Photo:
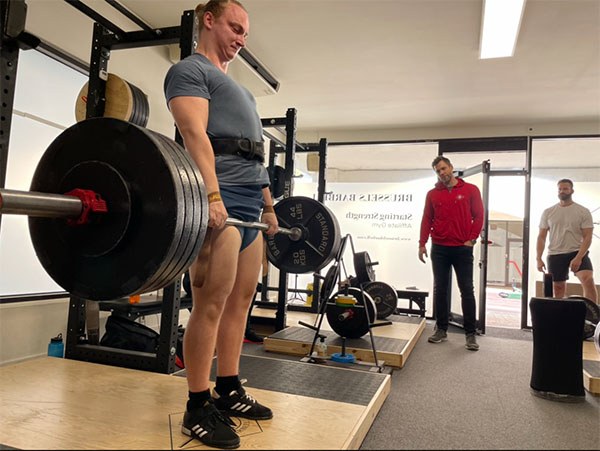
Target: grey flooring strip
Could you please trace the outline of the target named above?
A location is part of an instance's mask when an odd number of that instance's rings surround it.
[[[587,371],[590,375],[592,377],[596,378],[600,377],[600,361],[583,360],[583,369]]]
[[[378,373],[332,368],[316,364],[242,355],[240,362],[240,378],[247,379],[246,387],[255,388],[334,401],[366,406],[371,402],[377,391],[385,381],[386,375]],[[212,366],[211,380],[215,381],[215,365]]]
[[[269,338],[302,342],[307,342],[312,343],[314,338],[315,332],[304,327],[294,327],[289,327],[269,336]],[[401,353],[408,342],[407,340],[392,338],[374,336],[375,349],[379,352]],[[363,337],[358,339],[346,339],[346,347],[357,349],[372,349],[372,345],[368,334]],[[343,339],[334,332],[325,330],[321,330],[319,333],[327,337],[325,341],[327,345],[342,346]]]

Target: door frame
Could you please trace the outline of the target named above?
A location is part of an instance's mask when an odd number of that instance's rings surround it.
[[[478,263],[479,271],[478,315],[476,318],[476,328],[479,333],[484,334],[486,321],[486,297],[487,275],[488,243],[489,213],[489,180],[491,165],[489,160],[484,160],[481,164],[473,166],[464,170],[457,171],[457,175],[463,179],[479,174],[483,174],[483,179],[481,189],[481,193],[484,210],[484,219],[479,241],[480,245],[480,254]],[[459,327],[464,328],[464,319],[463,315],[449,310],[449,323]],[[449,302],[448,303],[449,309],[451,305],[452,290],[448,289]]]
[[[528,315],[528,288],[529,234],[530,218],[529,214],[531,189],[530,185],[531,155],[532,138],[528,136],[515,136],[517,137],[494,138],[448,139],[439,141],[438,155],[451,154],[477,153],[483,156],[500,152],[525,152],[525,168],[502,170],[488,170],[486,179],[488,183],[485,190],[485,197],[482,188],[482,199],[484,203],[485,214],[484,219],[484,227],[482,231],[482,247],[480,259],[480,282],[478,330],[481,334],[485,333],[486,323],[485,303],[487,279],[488,228],[489,176],[525,176],[523,231],[522,282],[521,329],[531,328],[527,325]],[[478,172],[479,165],[458,173],[466,176],[473,175]],[[450,313],[458,321],[452,322],[462,328],[462,315]]]

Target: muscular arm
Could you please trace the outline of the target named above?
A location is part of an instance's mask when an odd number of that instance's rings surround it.
[[[208,100],[204,98],[180,96],[172,99],[169,103],[169,108],[176,123],[177,127],[183,138],[185,147],[200,171],[207,193],[218,192],[219,187],[215,169],[215,160],[213,150],[207,133],[208,115]],[[222,202],[214,202],[210,204],[209,226],[222,227],[227,217],[227,213]]]
[[[544,271],[545,267],[542,257],[544,251],[545,245],[548,229],[540,228],[539,233],[537,238],[536,249],[536,253],[537,267],[539,271]]]
[[[269,225],[269,229],[266,233],[271,235],[276,233],[278,228],[278,222],[275,213],[268,211],[263,211],[261,221]],[[273,206],[273,202],[270,191],[269,187],[265,187],[262,191],[265,204],[265,207]]]

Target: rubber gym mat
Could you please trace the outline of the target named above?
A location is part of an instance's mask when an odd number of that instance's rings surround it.
[[[240,378],[247,379],[245,387],[303,396],[365,406],[369,404],[389,375],[378,373],[343,369],[302,362],[242,355],[240,361]],[[216,373],[216,360],[211,371],[211,381],[215,381]],[[173,375],[185,377],[185,369]]]
[[[600,361],[584,360],[583,361],[583,369],[587,371],[591,376],[595,378],[600,377]]]
[[[307,328],[293,326],[282,330],[268,337],[268,338],[312,343],[314,338],[315,332]],[[376,351],[400,354],[408,342],[408,340],[393,338],[373,336]],[[372,345],[368,334],[363,337],[356,339],[346,339],[346,347],[356,349],[372,349]],[[334,332],[321,329],[320,334],[327,337],[325,341],[327,345],[342,346],[342,338]]]

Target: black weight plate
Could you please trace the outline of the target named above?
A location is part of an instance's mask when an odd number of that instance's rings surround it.
[[[173,236],[173,246],[170,251],[165,257],[164,263],[159,271],[156,272],[155,277],[148,281],[146,285],[140,289],[144,292],[151,292],[163,287],[175,278],[179,274],[172,274],[177,261],[181,258],[182,248],[186,246],[183,242],[183,237],[189,237],[189,231],[191,224],[189,210],[191,208],[192,196],[186,172],[179,162],[170,146],[155,133],[149,130],[145,131],[156,140],[165,160],[176,176],[177,182],[175,183],[179,192],[179,196],[181,200],[181,224],[180,233]]]
[[[273,197],[274,199],[278,199],[284,195],[285,191],[285,168],[276,164],[275,166],[269,168],[269,175],[272,187]]]
[[[177,188],[179,178],[166,161],[158,143],[147,134],[144,129],[124,121],[111,118],[93,118],[76,124],[62,132],[50,145],[40,161],[33,176],[31,190],[50,193],[59,193],[62,181],[72,168],[84,162],[101,161],[113,167],[127,183],[131,198],[131,216],[127,230],[118,245],[109,252],[99,257],[84,255],[79,248],[69,245],[69,227],[64,220],[49,218],[29,218],[30,233],[33,245],[41,264],[56,283],[75,296],[91,300],[112,300],[139,293],[141,288],[157,274],[174,245],[173,240],[181,235],[182,217],[180,192]]]
[[[334,215],[326,206],[315,200],[307,197],[298,196],[286,198],[275,204],[274,208],[280,226],[289,229],[296,227],[302,229],[302,239],[295,241],[288,236],[280,233],[273,235],[267,235],[267,257],[272,264],[281,270],[291,273],[305,273],[318,271],[331,262],[339,250],[341,242],[341,235],[338,222]]]
[[[163,143],[163,147],[176,162],[180,170],[180,174],[184,187],[189,194],[186,198],[185,221],[184,231],[169,272],[158,283],[156,289],[164,287],[178,277],[190,266],[197,254],[205,238],[208,221],[208,204],[204,184],[198,169],[185,149],[175,142],[158,133],[150,132]]]
[[[157,151],[161,151],[165,164],[173,174],[173,183],[177,193],[178,205],[177,216],[178,226],[172,237],[172,241],[170,249],[165,255],[162,263],[159,269],[157,269],[153,277],[148,279],[145,285],[138,290],[141,292],[150,292],[158,289],[169,283],[162,284],[165,279],[173,267],[173,260],[179,258],[180,244],[183,236],[188,226],[186,221],[187,213],[187,208],[189,208],[189,190],[185,189],[184,183],[181,177],[182,168],[173,159],[171,149],[166,149],[162,140],[158,138],[158,134],[146,129],[142,129],[144,133],[152,139],[156,144]]]
[[[121,175],[111,166],[105,163],[97,161],[79,163],[69,170],[60,183],[59,192],[66,193],[77,188],[87,187],[97,193],[102,193],[101,197],[107,204],[107,208],[110,214],[92,214],[88,224],[62,229],[60,230],[68,233],[61,238],[70,246],[79,249],[80,254],[92,257],[96,257],[106,254],[116,247],[122,239],[128,229],[131,213],[131,200],[128,187]]]
[[[370,326],[374,321],[376,316],[376,308],[373,300],[369,294],[357,288],[350,288],[339,291],[332,296],[327,302],[326,314],[328,323],[335,332],[342,337],[351,338],[359,338],[369,332]],[[336,298],[339,296],[348,296],[353,297],[356,301],[355,306],[344,306],[336,305]]]
[[[333,293],[336,287],[339,277],[339,264],[335,263],[330,266],[323,280],[321,291],[320,295],[321,299],[329,299]]]
[[[586,316],[584,325],[583,338],[586,339],[593,338],[597,324],[599,324],[600,320],[600,307],[595,303],[591,300],[583,296],[576,295],[572,295],[567,299],[581,300],[585,302],[586,310]]]
[[[363,289],[369,294],[375,303],[377,314],[377,319],[384,319],[395,312],[397,307],[398,297],[396,290],[391,286],[381,281],[377,281],[366,284]]]
[[[357,283],[361,284],[373,282],[376,280],[375,272],[368,252],[364,251],[365,252],[358,252],[354,254],[353,259],[356,275]]]
[[[149,104],[147,95],[142,91],[140,89],[140,104],[142,108],[141,111],[141,122],[142,126],[146,127],[147,124],[149,119]]]
[[[141,97],[142,113],[141,123],[145,128],[147,124],[148,123],[150,111],[148,99],[147,95],[144,92],[140,90]]]
[[[136,114],[132,114],[131,122],[142,127],[146,127],[148,120],[149,114],[149,107],[147,98],[145,94],[139,88],[132,84],[128,83],[132,91],[133,100],[133,109]]]
[[[200,237],[198,234],[201,227],[201,219],[207,220],[206,215],[201,215],[201,206],[197,204],[201,199],[198,192],[200,187],[195,183],[190,183],[189,172],[184,158],[180,155],[185,152],[178,144],[164,136],[157,133],[151,132],[157,140],[161,141],[164,150],[169,158],[173,159],[179,170],[179,174],[184,188],[186,204],[185,213],[185,225],[177,249],[172,258],[166,272],[155,283],[151,289],[156,289],[164,287],[181,275],[188,266],[185,266],[192,256],[191,255],[201,244],[200,238],[204,239],[204,236]]]
[[[138,120],[138,105],[137,92],[138,91],[134,90],[134,86],[129,82],[125,81],[131,92],[132,104],[131,112],[129,116],[128,121],[136,125],[139,125]]]

